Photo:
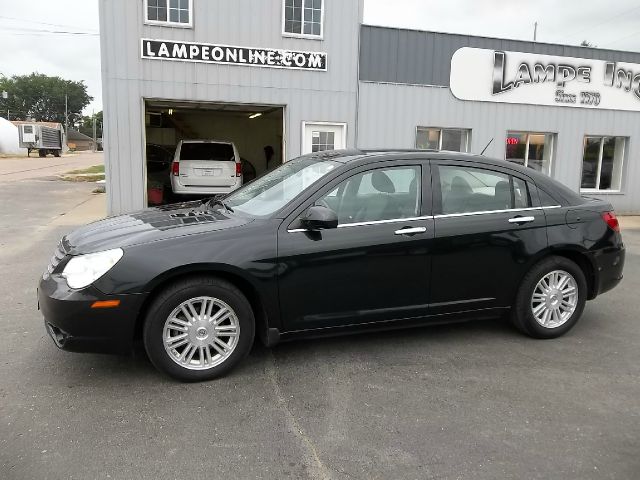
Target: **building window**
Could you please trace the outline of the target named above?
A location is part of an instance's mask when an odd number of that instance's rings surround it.
[[[323,151],[330,150],[335,150],[335,132],[319,131],[312,131],[312,153]]]
[[[284,0],[283,25],[283,35],[321,37],[323,34],[323,0]]]
[[[145,0],[146,22],[152,24],[164,24],[178,26],[188,27],[192,25],[191,13],[192,11],[192,0]]]
[[[547,175],[551,175],[551,165],[554,146],[555,134],[545,133],[537,133],[513,131],[508,131],[506,141],[506,160],[541,172]]]
[[[621,190],[622,168],[625,153],[626,141],[626,137],[601,137],[587,136],[584,140],[583,160],[582,169],[581,189],[592,190],[602,190],[617,191]]]
[[[417,127],[416,134],[416,148],[421,149],[443,150],[461,152],[468,152],[469,146],[470,130],[462,129],[447,129],[427,127]]]

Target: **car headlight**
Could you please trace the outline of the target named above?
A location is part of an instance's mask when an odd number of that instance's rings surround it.
[[[85,287],[96,281],[114,266],[123,257],[123,250],[120,248],[110,250],[77,256],[72,257],[63,269],[62,275],[66,280],[69,287],[76,289]]]

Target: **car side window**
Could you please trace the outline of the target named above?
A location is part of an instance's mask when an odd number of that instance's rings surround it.
[[[340,224],[399,219],[419,216],[420,209],[421,171],[419,166],[403,166],[372,170],[354,175],[343,182],[335,189],[315,203],[327,206],[337,213]]]
[[[538,187],[538,192],[541,204],[541,206],[545,207],[556,206],[561,204],[557,201],[549,194],[544,190]]]
[[[516,177],[513,177],[514,201],[514,208],[527,208],[531,207],[531,201],[526,182]]]
[[[508,209],[512,208],[512,193],[509,175],[494,171],[478,168],[462,166],[439,166],[440,187],[443,214],[467,213]],[[522,188],[527,189],[521,186],[520,194],[524,194]]]

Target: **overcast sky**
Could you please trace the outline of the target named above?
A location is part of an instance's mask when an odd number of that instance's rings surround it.
[[[564,1],[552,0],[446,0],[365,0],[364,23],[436,31],[530,40],[533,36],[533,23],[538,22],[538,41],[554,43],[578,44],[585,39],[599,47],[640,52],[640,5],[638,0],[618,0],[612,3],[599,0]],[[84,113],[101,110],[100,61],[98,7],[98,0],[0,0],[0,73],[6,76],[28,74],[35,71],[74,80],[84,80],[94,100]]]

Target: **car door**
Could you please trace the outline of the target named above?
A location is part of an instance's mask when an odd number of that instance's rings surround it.
[[[528,178],[510,170],[483,164],[458,162],[434,161],[432,167],[432,179],[435,231],[435,239],[433,248],[431,301],[432,313],[437,314],[509,307],[512,302],[520,281],[530,264],[531,258],[547,246],[546,222],[544,212],[541,207],[532,205],[538,196],[531,196],[535,188]]]
[[[428,162],[408,161],[381,162],[374,166],[361,167],[334,180],[306,201],[283,222],[278,234],[279,292],[283,322],[287,331],[292,331],[422,317],[428,313],[430,256],[429,245],[433,237],[433,220],[430,216],[430,193],[424,194],[424,186],[429,184]],[[317,204],[332,208],[338,214],[339,222],[338,228],[316,231],[308,231],[299,227],[299,219],[309,207]]]

